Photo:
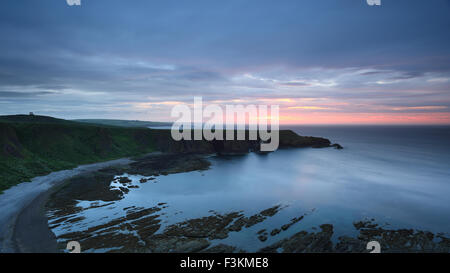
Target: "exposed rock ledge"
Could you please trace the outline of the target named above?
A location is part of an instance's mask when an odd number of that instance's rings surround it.
[[[174,153],[203,153],[232,154],[244,154],[250,152],[260,152],[260,144],[262,142],[258,134],[257,140],[249,140],[249,130],[245,131],[245,140],[215,140],[211,141],[203,140],[184,140],[176,141],[172,139],[170,130],[154,130],[153,135],[154,141],[160,151]],[[331,144],[330,140],[321,137],[301,136],[290,130],[279,130],[279,148],[301,148],[308,147],[315,148],[334,147],[338,149],[342,149],[342,146],[338,144]]]

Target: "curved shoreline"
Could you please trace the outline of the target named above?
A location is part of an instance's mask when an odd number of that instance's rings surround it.
[[[65,200],[74,193],[92,192],[92,188],[82,186],[85,179],[77,181],[65,180],[77,175],[82,175],[92,172],[111,172],[110,168],[103,170],[101,168],[125,165],[131,170],[149,173],[167,174],[188,171],[203,165],[184,164],[192,161],[173,155],[162,154],[165,158],[151,156],[134,160],[128,158],[82,166],[73,170],[63,171],[34,179],[32,183],[23,183],[18,185],[35,183],[47,189],[40,190],[34,198],[26,198],[34,195],[34,191],[21,191],[17,189],[9,194],[7,199],[0,195],[0,205],[5,204],[6,200],[12,200],[15,194],[22,194],[20,200],[22,207],[18,208],[14,217],[7,219],[10,229],[0,225],[2,239],[0,252],[43,253],[61,252],[65,242],[74,240],[84,244],[87,249],[93,249],[99,242],[97,234],[94,240],[89,241],[90,236],[74,232],[67,236],[58,244],[55,235],[49,227],[46,211],[51,203],[49,199],[61,198]],[[123,246],[125,251],[138,249],[142,251],[159,252],[225,252],[246,251],[231,245],[212,245],[211,240],[227,238],[229,232],[240,232],[243,227],[247,228],[264,220],[266,216],[273,216],[278,209],[278,205],[251,216],[245,217],[237,212],[221,215],[217,214],[205,217],[188,219],[182,225],[176,224],[165,230],[165,233],[153,234],[159,227],[159,221],[155,221],[155,215],[147,217],[167,203],[160,203],[157,207],[127,211],[127,216],[112,221],[106,225],[115,229],[121,229],[122,221],[134,220],[140,239],[145,238],[148,248],[144,249],[140,243],[133,246],[133,242],[121,245],[125,242],[130,242],[129,238],[108,237],[108,233],[99,235],[102,241],[113,243],[110,247]],[[283,238],[256,251],[258,252],[277,252],[281,248],[285,252],[352,252],[359,253],[366,252],[366,243],[375,239],[381,242],[386,252],[449,252],[450,242],[443,234],[436,234],[426,231],[407,229],[386,229],[378,224],[372,219],[352,223],[360,234],[356,237],[341,236],[336,244],[331,239],[334,233],[332,224],[323,224],[319,226],[321,231],[311,232],[300,230],[290,237]],[[258,239],[263,243],[269,236],[275,236],[303,219],[305,215],[294,218],[282,225],[271,230],[262,229],[258,231]],[[4,215],[0,215],[0,220],[5,220]],[[61,208],[67,208],[63,203]],[[157,162],[164,162],[161,166]],[[98,227],[105,227],[104,223]],[[94,228],[90,232],[98,230]]]
[[[47,198],[53,189],[67,179],[81,174],[98,170],[107,167],[115,165],[125,165],[134,161],[129,158],[124,158],[115,160],[78,166],[75,169],[53,172],[47,175],[33,178],[31,182],[23,182],[5,191],[0,196],[0,206],[2,209],[0,213],[0,253],[27,252],[56,252],[56,239],[48,227],[47,220],[43,207]],[[27,241],[26,246],[23,242],[25,237]]]

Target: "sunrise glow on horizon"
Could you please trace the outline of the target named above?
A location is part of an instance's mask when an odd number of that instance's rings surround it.
[[[279,117],[279,124],[284,125],[371,125],[399,125],[403,124],[408,125],[450,125],[450,113],[447,106],[422,106],[400,107],[392,107],[377,105],[365,105],[353,106],[343,102],[331,102],[323,98],[319,99],[278,98],[274,99],[260,98],[248,99],[214,100],[204,103],[203,108],[209,105],[213,104],[224,109],[229,105],[231,106],[242,105],[242,107],[264,105],[278,105],[280,110]],[[175,120],[170,117],[170,110],[177,105],[183,104],[193,109],[193,102],[171,101],[161,101],[157,102],[137,103],[128,103],[134,107],[152,113],[158,112],[166,118],[157,121],[156,118],[145,116],[140,117],[141,120],[152,121],[171,122]],[[257,121],[247,121],[248,124],[257,123]],[[346,112],[347,108],[355,112]],[[225,122],[226,118],[224,115],[223,119]],[[270,115],[266,118],[270,119]]]
[[[172,5],[163,1],[137,1],[132,4],[119,1],[111,1],[106,5],[100,1],[89,1],[78,7],[69,6],[63,1],[8,1],[0,11],[0,17],[7,21],[3,26],[0,47],[0,107],[2,115],[21,114],[30,112],[67,119],[119,119],[169,122],[171,108],[180,103],[191,104],[194,96],[201,96],[206,103],[225,104],[280,104],[280,124],[450,124],[450,22],[448,1],[437,1],[432,5],[422,1],[387,1],[378,7],[369,6],[365,1],[336,1],[332,0],[312,1],[260,1],[256,4],[245,1],[185,1]]]

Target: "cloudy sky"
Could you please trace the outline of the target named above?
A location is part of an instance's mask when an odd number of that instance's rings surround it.
[[[294,0],[290,1],[240,0],[146,1],[102,0],[82,0],[82,6],[68,6],[65,0],[3,0],[0,9],[0,114],[34,113],[71,119],[78,118],[112,118],[169,121],[171,108],[178,103],[193,103],[193,96],[202,96],[205,103],[232,104],[280,104],[281,123],[361,124],[386,123],[450,123],[450,0],[383,0],[380,7],[368,6],[365,0]]]

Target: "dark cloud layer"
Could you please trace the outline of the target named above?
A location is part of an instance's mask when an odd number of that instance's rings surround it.
[[[133,114],[139,113],[136,103],[170,100],[184,101],[192,99],[192,95],[201,95],[210,100],[230,100],[238,98],[325,98],[349,102],[348,111],[361,111],[354,105],[364,99],[366,104],[389,106],[385,100],[405,107],[417,105],[431,105],[437,101],[443,106],[450,106],[449,90],[450,68],[450,3],[445,0],[426,1],[420,0],[384,0],[381,7],[369,7],[364,0],[255,1],[251,0],[206,1],[82,0],[82,6],[68,6],[65,0],[32,1],[28,0],[4,0],[0,12],[0,91],[0,98],[17,99],[15,104],[3,104],[4,113],[23,112],[32,107],[47,113],[54,113],[67,117],[93,114],[111,117],[118,108]],[[19,98],[40,97],[34,104],[20,105]],[[87,106],[95,103],[105,108],[104,114]],[[67,101],[78,106],[69,111]]]
[[[53,92],[40,91],[36,92],[18,92],[4,91],[0,91],[0,98],[22,98],[33,97],[37,96],[44,95],[52,94]]]

